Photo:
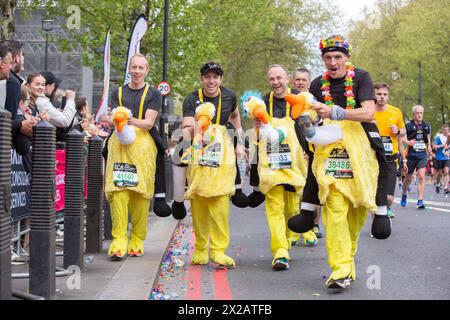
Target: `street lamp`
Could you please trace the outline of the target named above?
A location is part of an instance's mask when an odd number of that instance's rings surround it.
[[[48,32],[52,31],[53,29],[53,24],[54,20],[50,19],[42,19],[42,31],[43,29],[46,33],[45,52],[45,71],[47,71],[48,57]]]
[[[163,81],[167,81],[167,74],[168,52],[168,36],[169,14],[169,0],[164,0],[164,16],[163,49]],[[163,147],[166,151],[168,143],[168,122],[167,105],[167,101],[166,96],[162,96],[162,107],[160,121],[160,132],[163,142]],[[164,152],[164,157],[163,159],[165,171],[166,186],[166,190],[172,190],[172,181],[170,171],[171,170],[169,158],[166,152]],[[172,195],[172,193],[169,194]]]

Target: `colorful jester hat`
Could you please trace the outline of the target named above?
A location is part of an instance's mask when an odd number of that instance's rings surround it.
[[[323,39],[320,40],[320,44],[319,46],[323,56],[326,52],[337,51],[343,52],[344,54],[349,55],[351,54],[352,47],[350,44],[343,36],[339,35],[333,35],[333,36]]]

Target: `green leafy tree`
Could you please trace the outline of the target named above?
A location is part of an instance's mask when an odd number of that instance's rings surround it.
[[[213,59],[219,61],[225,69],[224,84],[240,94],[246,89],[256,89],[264,92],[268,90],[264,72],[271,63],[282,63],[290,70],[307,65],[316,54],[317,40],[330,29],[335,20],[332,7],[304,0],[230,0],[226,1],[214,0],[170,0],[169,23],[168,81],[172,84],[174,95],[181,98],[199,86],[199,68],[206,60]],[[55,39],[61,48],[66,50],[81,49],[84,64],[101,70],[103,62],[102,51],[106,32],[109,27],[111,31],[112,73],[118,85],[123,79],[129,37],[135,21],[139,14],[145,13],[148,18],[148,29],[141,46],[141,51],[149,57],[151,70],[149,80],[153,85],[162,80],[164,1],[150,0],[125,0],[121,1],[91,0],[62,0],[56,1],[36,0],[26,7],[29,12],[43,7],[49,17],[70,18],[70,10],[75,7],[80,9],[80,27],[73,29],[61,18],[60,24],[68,36]],[[312,40],[314,52],[310,50]]]
[[[425,108],[425,119],[433,124],[434,128],[439,128],[442,123],[449,121],[449,110],[448,106],[450,95],[446,87],[449,81],[450,61],[448,57],[448,50],[450,46],[450,37],[448,32],[450,25],[450,11],[444,10],[449,2],[445,0],[413,0],[409,1],[393,0],[380,0],[377,4],[375,13],[367,14],[364,20],[356,23],[352,28],[351,37],[354,48],[353,59],[356,65],[366,69],[370,72],[374,81],[387,82],[391,87],[391,103],[400,107],[407,119],[412,117],[411,107],[418,103],[418,62],[422,64],[422,103]]]

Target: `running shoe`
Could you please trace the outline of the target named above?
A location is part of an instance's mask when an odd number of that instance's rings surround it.
[[[445,188],[443,193],[445,194],[449,194],[450,192],[448,188]]]
[[[274,271],[278,271],[285,270],[289,269],[289,264],[287,259],[285,258],[278,258],[280,259],[276,259],[274,264],[273,264],[272,268]]]
[[[423,200],[418,200],[417,203],[417,208],[420,209],[425,209],[425,204],[424,206]]]
[[[313,229],[312,229],[315,234],[317,238],[323,238],[323,235],[320,229],[319,225],[314,225]]]
[[[403,207],[406,207],[407,203],[407,194],[403,194],[401,200],[400,204],[402,208]]]
[[[388,207],[387,212],[388,219],[389,217],[390,219],[395,218],[395,215],[390,207],[389,209]]]
[[[435,187],[436,189],[436,193],[439,194],[440,192],[440,188],[441,186],[440,185],[436,185]]]
[[[345,278],[334,280],[335,279],[330,280],[330,281],[327,286],[330,289],[344,289],[349,286],[350,286],[351,282],[350,276]]]

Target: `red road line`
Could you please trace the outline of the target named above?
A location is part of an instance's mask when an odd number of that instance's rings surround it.
[[[202,300],[201,276],[201,265],[192,265],[191,258],[189,262],[190,264],[188,270],[186,300]],[[191,247],[189,251],[189,257],[192,257],[195,240],[195,235],[192,231],[191,238]]]
[[[216,300],[233,300],[232,294],[227,275],[228,270],[222,269],[217,269],[213,271],[213,277],[215,290],[215,294]]]

